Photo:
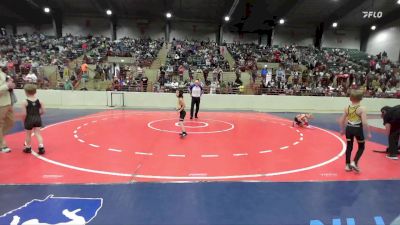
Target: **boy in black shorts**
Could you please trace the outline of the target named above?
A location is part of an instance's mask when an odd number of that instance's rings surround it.
[[[38,98],[36,98],[36,85],[32,84],[26,84],[24,87],[25,93],[27,97],[26,101],[24,102],[22,107],[23,115],[24,127],[26,131],[25,147],[23,151],[26,153],[31,153],[31,143],[32,131],[36,137],[39,144],[38,150],[39,154],[44,154],[45,152],[43,143],[43,139],[40,130],[42,126],[42,122],[41,117],[45,112],[43,103],[40,102]]]
[[[180,133],[181,137],[183,137],[187,136],[186,130],[185,130],[183,122],[185,118],[186,114],[185,108],[185,104],[183,96],[183,91],[181,90],[177,90],[176,93],[176,95],[178,99],[178,104],[177,108],[176,108],[179,114],[179,124],[181,128],[182,133]]]
[[[365,147],[364,128],[368,138],[371,138],[371,134],[367,122],[367,118],[366,109],[359,105],[363,97],[363,90],[353,90],[350,95],[351,104],[344,109],[344,113],[340,119],[341,135],[345,134],[347,139],[346,160],[346,165],[345,170],[349,171],[353,170],[357,172],[361,172],[360,171],[358,163],[364,151]],[[351,155],[353,148],[353,143],[355,137],[358,143],[358,150],[354,159],[354,161],[351,161]]]

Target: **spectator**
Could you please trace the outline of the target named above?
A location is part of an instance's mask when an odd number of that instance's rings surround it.
[[[64,90],[73,90],[73,88],[72,81],[69,79],[67,79],[64,84]]]
[[[183,81],[183,77],[185,70],[184,66],[182,65],[180,65],[178,69],[178,73],[180,81]]]
[[[264,67],[261,71],[261,76],[263,80],[266,80],[266,77],[268,73],[267,65],[264,65]]]
[[[208,79],[208,77],[209,71],[207,67],[205,67],[202,71],[203,73],[204,81],[207,85]]]
[[[15,88],[15,84],[13,83],[12,79],[7,79],[6,74],[1,71],[0,72],[0,153],[7,153],[11,151],[12,150],[8,147],[4,138],[5,133],[9,131],[12,127],[14,123],[14,115],[12,105],[13,104],[10,91],[11,91]]]
[[[142,90],[143,92],[147,92],[148,82],[148,78],[145,76],[144,75],[141,79],[142,86]]]
[[[37,83],[37,77],[32,71],[32,70],[26,75],[24,80],[28,83]]]

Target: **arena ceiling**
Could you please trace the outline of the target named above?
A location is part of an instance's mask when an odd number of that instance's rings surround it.
[[[341,27],[361,27],[375,23],[379,24],[391,22],[400,18],[400,5],[396,4],[397,0],[0,0],[0,20],[3,24],[16,23],[51,23],[51,15],[44,14],[43,7],[47,6],[51,8],[53,13],[61,14],[65,16],[100,17],[107,17],[104,10],[111,9],[115,18],[130,18],[156,20],[164,20],[165,13],[169,11],[173,13],[173,20],[214,23],[223,24],[223,17],[231,12],[231,20],[228,24],[228,29],[245,32],[254,32],[267,30],[274,26],[280,18],[284,18],[287,25],[303,27],[307,26],[314,27],[323,22],[327,25],[334,21],[338,21]],[[363,19],[362,11],[380,11],[384,14],[380,19],[373,18],[369,19]]]

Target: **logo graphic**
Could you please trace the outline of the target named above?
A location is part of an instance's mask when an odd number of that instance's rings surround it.
[[[375,12],[377,11],[363,11],[362,14],[363,14],[363,18],[382,18],[383,14],[383,12],[381,11]]]
[[[97,212],[101,209],[103,202],[103,198],[85,198],[63,197],[54,197],[50,195],[43,200],[35,199],[16,209],[6,213],[0,216],[0,224],[3,225],[84,225],[88,223],[97,216]]]

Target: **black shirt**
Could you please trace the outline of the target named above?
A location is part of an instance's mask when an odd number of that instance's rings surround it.
[[[383,121],[384,125],[387,124],[391,124],[393,126],[400,126],[400,105],[392,107],[384,114]]]

